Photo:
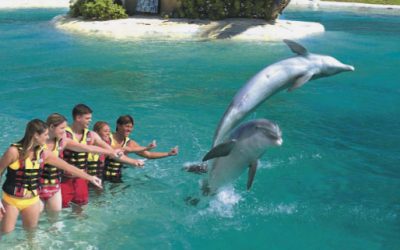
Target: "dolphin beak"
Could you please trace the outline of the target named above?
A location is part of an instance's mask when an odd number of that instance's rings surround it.
[[[279,138],[276,142],[277,145],[280,146],[283,144],[283,139],[281,138]]]
[[[354,71],[355,69],[353,66],[349,65],[345,65],[344,69],[346,70],[344,71]]]

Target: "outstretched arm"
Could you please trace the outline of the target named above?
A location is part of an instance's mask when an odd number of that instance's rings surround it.
[[[74,166],[69,164],[63,160],[59,158],[50,152],[50,151],[46,150],[45,153],[45,162],[60,169],[68,172],[77,177],[85,179],[89,181],[99,188],[102,188],[101,180],[98,178],[94,176],[89,175],[82,170],[79,169]]]
[[[86,152],[99,154],[103,154],[107,155],[111,157],[115,157],[117,152],[116,152],[110,147],[112,149],[108,149],[96,146],[82,144],[68,138],[66,138],[65,143],[65,148],[71,150],[78,152]]]
[[[142,168],[144,165],[144,161],[142,160],[134,159],[129,157],[125,155],[121,155],[121,157],[120,158],[116,158],[116,160],[118,160],[120,162],[136,167]]]
[[[157,159],[166,157],[171,156],[177,155],[179,151],[178,147],[176,146],[169,151],[167,152],[151,152],[147,150],[139,152],[134,152],[137,154],[146,158],[151,159]],[[132,148],[139,146],[140,146],[138,143],[133,140],[130,140],[128,143],[127,147]]]
[[[155,140],[153,140],[149,145],[145,147],[146,146],[141,146],[135,142],[133,143],[135,144],[128,145],[122,149],[127,153],[138,153],[146,151],[149,151],[153,149],[157,146]]]

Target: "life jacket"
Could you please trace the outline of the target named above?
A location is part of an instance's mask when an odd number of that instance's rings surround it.
[[[7,171],[6,180],[3,186],[3,191],[10,195],[22,198],[29,192],[34,196],[38,196],[39,179],[43,169],[44,165],[44,151],[43,147],[41,147],[35,151],[34,155],[34,159],[31,160],[29,157],[25,159],[20,159],[12,163],[7,167]],[[11,145],[17,148],[20,153],[22,150],[22,145],[19,143],[15,143]]]
[[[102,179],[103,179],[104,175],[104,169],[106,157],[106,155],[102,154],[89,153],[88,155],[87,168],[87,172],[89,175],[96,176]],[[111,145],[111,139],[108,141],[105,142],[110,145]]]
[[[122,178],[121,171],[123,164],[120,162],[112,158],[108,157],[106,158],[105,167],[105,172],[104,176],[106,181],[107,180],[113,182],[121,182],[121,176]],[[111,145],[114,149],[115,148],[119,146],[123,148],[124,147],[129,143],[130,139],[127,137],[124,138],[124,140],[121,145],[118,145],[117,141],[115,140],[113,136],[110,137],[111,141]]]
[[[40,184],[43,185],[56,185],[60,184],[62,171],[52,165],[46,164],[44,166],[42,175],[40,179]],[[55,143],[54,148],[52,151],[53,154],[58,157],[62,159],[63,157],[63,146],[64,142],[63,139],[55,139]],[[47,148],[47,146],[44,147]]]
[[[86,167],[87,163],[88,153],[84,152],[76,152],[71,150],[65,149],[63,155],[63,159],[70,164],[78,168],[86,171]],[[81,139],[82,140],[78,140],[70,127],[66,127],[66,137],[71,139],[82,144],[88,145],[92,145],[93,144],[92,137],[90,130],[86,129],[85,128]],[[64,176],[70,178],[74,177],[66,172],[64,172]]]

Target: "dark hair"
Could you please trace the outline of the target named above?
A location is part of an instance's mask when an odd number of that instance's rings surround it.
[[[123,115],[119,117],[116,122],[116,132],[118,129],[118,125],[123,125],[130,124],[134,125],[134,120],[132,116],[128,115]]]
[[[49,115],[46,122],[49,127],[52,126],[56,127],[64,122],[68,121],[67,120],[63,115],[56,113],[52,113],[54,114]]]
[[[86,105],[84,104],[78,104],[73,108],[72,112],[72,116],[75,121],[75,118],[80,115],[90,114],[94,112]]]
[[[26,159],[27,158],[29,154],[28,152],[32,149],[33,149],[34,143],[34,137],[35,133],[39,134],[40,135],[45,132],[48,128],[48,126],[46,123],[39,119],[32,119],[26,126],[26,128],[24,136],[18,143],[22,145],[22,148],[20,158]]]
[[[93,127],[93,131],[96,131],[94,132],[99,133],[101,129],[105,126],[109,126],[109,124],[107,122],[103,121],[99,121],[95,123]]]

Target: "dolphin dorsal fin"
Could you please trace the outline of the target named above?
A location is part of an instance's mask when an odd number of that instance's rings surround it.
[[[305,48],[301,45],[300,44],[293,41],[292,40],[284,39],[283,41],[285,42],[292,51],[293,52],[299,55],[305,56],[308,55],[308,52],[306,48]]]
[[[206,161],[213,158],[221,157],[229,155],[236,142],[236,140],[230,140],[230,141],[220,144],[213,148],[204,156],[202,160],[205,161]]]

